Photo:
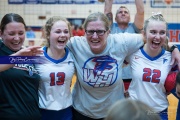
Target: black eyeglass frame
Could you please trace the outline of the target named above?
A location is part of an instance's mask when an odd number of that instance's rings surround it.
[[[86,34],[90,36],[94,35],[95,32],[98,36],[102,36],[108,31],[104,30],[85,30]]]

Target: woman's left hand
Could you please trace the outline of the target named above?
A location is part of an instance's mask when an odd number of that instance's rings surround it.
[[[179,71],[180,69],[180,53],[178,49],[179,48],[175,48],[172,52],[172,59],[170,64],[172,65],[177,64],[178,66]]]

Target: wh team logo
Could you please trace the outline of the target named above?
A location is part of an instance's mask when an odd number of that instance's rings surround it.
[[[84,65],[83,68],[83,81],[90,85],[90,86],[97,87],[107,87],[113,84],[117,80],[118,72],[118,65],[116,60],[109,56],[97,56],[99,57],[94,57],[87,60]],[[93,61],[93,65],[92,63]]]

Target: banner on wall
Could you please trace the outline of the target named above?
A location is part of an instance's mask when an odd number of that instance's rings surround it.
[[[168,42],[180,42],[180,23],[168,23],[168,33],[169,39],[170,41]]]
[[[151,7],[156,8],[179,8],[180,6],[180,0],[150,0],[151,2]]]
[[[11,4],[24,4],[24,0],[8,0],[8,3]]]
[[[11,4],[97,4],[102,3],[101,1],[105,2],[103,1],[105,0],[8,0],[8,3]],[[112,3],[117,4],[130,4],[134,3],[135,0],[114,0],[114,2]],[[143,0],[145,4],[146,1],[147,0]]]

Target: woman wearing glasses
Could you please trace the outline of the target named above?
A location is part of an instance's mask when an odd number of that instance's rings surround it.
[[[110,34],[109,24],[109,20],[103,13],[98,12],[89,15],[85,21],[84,25],[85,33],[85,37],[72,37],[67,44],[70,49],[74,55],[75,66],[77,71],[77,80],[73,89],[73,120],[103,120],[106,116],[106,114],[110,106],[118,100],[124,99],[124,88],[123,83],[121,79],[122,75],[121,76],[123,62],[126,56],[131,54],[138,50],[144,43],[143,40],[142,35],[136,34],[121,33],[117,34]]]

